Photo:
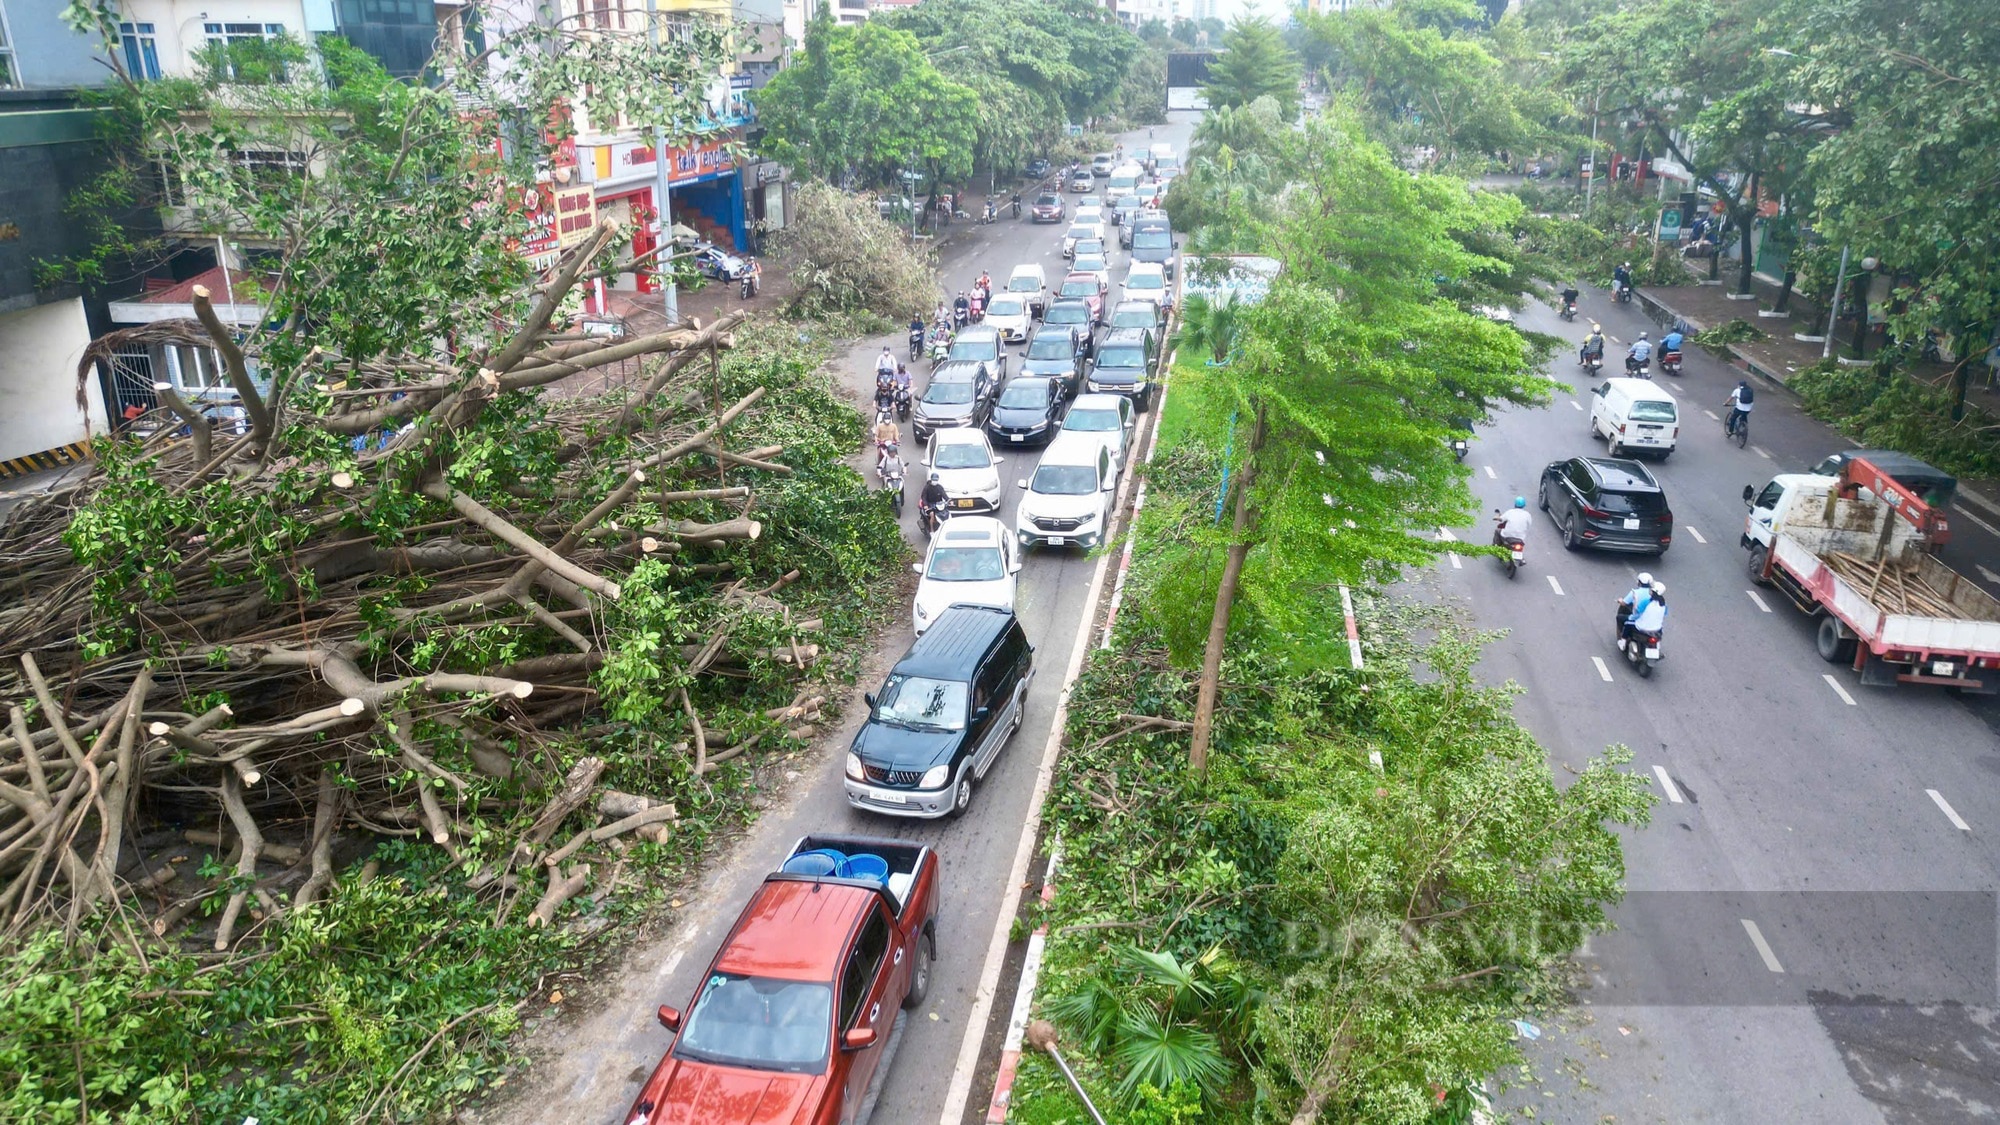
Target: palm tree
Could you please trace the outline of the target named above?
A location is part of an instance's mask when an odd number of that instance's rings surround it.
[[[1241,311],[1232,293],[1217,301],[1199,294],[1188,297],[1183,308],[1181,326],[1175,338],[1175,345],[1204,348],[1210,353],[1210,366],[1224,366],[1229,360],[1243,328]]]

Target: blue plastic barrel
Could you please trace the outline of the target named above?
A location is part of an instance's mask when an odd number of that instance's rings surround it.
[[[829,876],[840,872],[848,857],[836,849],[815,849],[792,856],[784,863],[781,869],[784,873],[812,876]]]
[[[890,871],[889,863],[880,856],[872,854],[854,854],[846,857],[840,865],[839,876],[845,878],[877,881],[886,884]]]

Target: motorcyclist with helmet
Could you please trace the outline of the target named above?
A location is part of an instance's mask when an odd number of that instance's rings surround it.
[[[919,514],[927,528],[934,528],[936,522],[942,519],[949,499],[939,473],[933,470],[919,498]]]
[[[1532,513],[1528,511],[1525,497],[1516,496],[1512,506],[1497,517],[1493,544],[1507,547],[1511,550],[1515,543],[1524,543],[1533,521]]]
[[[1625,362],[1626,372],[1630,375],[1645,377],[1653,346],[1648,333],[1642,332],[1639,337],[1632,345]]]
[[[1580,351],[1580,360],[1587,365],[1593,358],[1601,363],[1605,350],[1605,338],[1600,324],[1592,323],[1590,332],[1583,342]]]

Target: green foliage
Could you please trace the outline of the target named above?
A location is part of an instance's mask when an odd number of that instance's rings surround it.
[[[1850,368],[1825,360],[1795,373],[1786,385],[1799,395],[1807,412],[1837,428],[1861,446],[1902,450],[1963,477],[2000,477],[2000,420],[1976,408],[1968,409],[1961,420],[1951,418],[1954,396],[1949,386],[1937,386],[1880,366]]]
[[[1301,64],[1286,43],[1280,31],[1264,17],[1243,15],[1232,22],[1221,43],[1222,51],[1209,66],[1208,81],[1202,92],[1210,108],[1232,108],[1248,105],[1266,96],[1278,102],[1282,116],[1288,120],[1297,112],[1299,82],[1302,76]]]
[[[759,114],[766,131],[765,148],[771,157],[823,180],[858,177],[866,183],[890,183],[901,168],[919,167],[938,177],[959,177],[971,172],[978,102],[975,91],[941,73],[914,35],[873,19],[852,27],[835,25],[827,7],[809,24],[802,60],[778,74],[760,91]]]
[[[893,319],[930,311],[938,291],[933,264],[926,250],[913,245],[902,227],[883,220],[871,201],[813,180],[797,185],[793,213],[786,228],[772,235],[773,250],[786,265],[797,290],[789,311],[799,315],[818,317],[862,311]]]
[[[1735,318],[1709,329],[1691,334],[1688,339],[1694,343],[1708,349],[1720,351],[1733,344],[1744,343],[1767,338],[1766,334],[1741,318]]]
[[[422,887],[423,871],[345,884],[332,897],[289,916],[266,956],[235,965],[226,975],[206,970],[192,957],[150,951],[143,960],[108,932],[95,953],[67,950],[59,933],[38,934],[13,956],[0,995],[0,1115],[15,1122],[153,1123],[240,1120],[249,1115],[301,1123],[419,1119],[421,1107],[485,1086],[502,1062],[496,1046],[518,1023],[515,1005],[563,955],[569,940],[552,931],[492,923],[491,908],[468,896]],[[463,1017],[453,1035],[437,1037],[447,1022]]]
[[[1044,1010],[1063,1027],[1071,1055],[1110,1056],[1109,1076],[1131,1091],[1136,1065],[1207,1057],[1194,1036],[1165,1037],[1161,1024],[1203,1030],[1281,1119],[1319,1090],[1326,1121],[1424,1123],[1438,1107],[1438,1091],[1464,1086],[1517,1059],[1508,1018],[1548,1000],[1562,961],[1585,935],[1601,930],[1624,876],[1617,827],[1645,823],[1652,798],[1615,750],[1558,789],[1541,750],[1511,716],[1513,689],[1481,686],[1472,672],[1486,638],[1463,630],[1448,607],[1392,606],[1366,597],[1358,607],[1369,660],[1365,673],[1299,661],[1286,641],[1233,645],[1224,670],[1215,759],[1203,780],[1186,774],[1184,733],[1129,731],[1127,713],[1185,717],[1192,706],[1193,680],[1163,663],[1150,630],[1125,631],[1119,651],[1092,660],[1072,697],[1070,744],[1051,792],[1050,819],[1064,839],[1063,891],[1053,903]],[[1257,1110],[1240,1080],[1204,1095],[1204,1120],[1249,1121]],[[1164,1016],[1126,1035],[1132,1004]]]
[[[1211,364],[1219,366],[1228,361],[1238,342],[1244,324],[1243,307],[1232,298],[1213,302],[1206,296],[1198,294],[1187,298],[1181,316],[1181,326],[1175,338],[1175,345],[1207,353]]]

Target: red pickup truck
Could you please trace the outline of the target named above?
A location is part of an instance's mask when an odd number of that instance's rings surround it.
[[[779,871],[767,876],[732,928],[685,1012],[662,1005],[657,1018],[676,1037],[633,1103],[626,1125],[843,1125],[856,1121],[886,1058],[900,1010],[921,1005],[931,983],[940,892],[940,862],[927,846],[870,837],[808,836],[800,840]]]

